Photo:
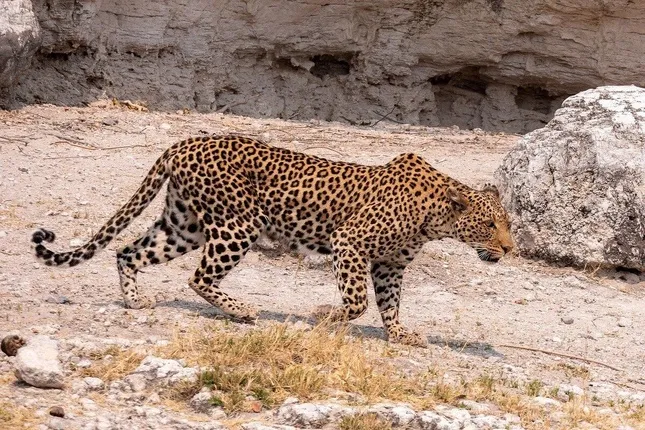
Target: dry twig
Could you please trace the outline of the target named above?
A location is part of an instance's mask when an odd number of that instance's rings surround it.
[[[25,138],[10,137],[0,136],[0,139],[10,142],[20,142],[27,146],[29,142],[25,140],[23,139]]]
[[[224,113],[228,110],[236,106],[241,105],[247,103],[245,102],[236,102],[238,103],[233,103],[227,104],[220,108],[215,111],[217,113]]]
[[[72,146],[78,147],[83,149],[94,150],[111,150],[132,148],[139,147],[143,147],[147,148],[152,145],[146,144],[140,144],[128,145],[105,147],[98,147],[87,145],[86,143],[79,140],[58,135],[53,136],[60,138],[62,143],[66,143]],[[59,143],[58,141],[53,143]]]
[[[400,121],[394,120],[388,116],[394,112],[396,106],[392,106],[394,107],[386,114],[382,114],[378,112],[374,111],[372,112],[380,116],[382,117],[374,123],[369,126],[373,127],[385,119],[398,124],[402,124]]]
[[[345,157],[346,155],[332,148],[327,147],[323,146],[310,146],[306,148],[302,151],[306,151],[312,149],[325,149],[335,153],[341,156]]]
[[[537,348],[517,345],[507,344],[499,344],[494,347],[500,347],[525,350],[536,352],[540,352],[545,354],[554,355],[577,360],[583,361],[588,363],[600,365],[617,371],[623,372],[625,370],[600,361],[595,360],[579,356],[562,353],[555,351],[548,350]]]

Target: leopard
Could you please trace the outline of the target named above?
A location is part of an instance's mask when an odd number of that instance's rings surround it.
[[[157,159],[132,197],[83,245],[71,251],[55,252],[44,246],[57,238],[52,231],[40,227],[32,234],[31,241],[35,256],[47,266],[75,266],[90,259],[126,228],[152,201],[168,181],[163,212],[143,236],[116,250],[116,263],[125,307],[135,309],[155,307],[155,299],[143,293],[137,284],[137,273],[147,266],[167,262],[194,250],[201,249],[201,258],[188,284],[197,294],[232,319],[251,322],[258,318],[258,309],[222,291],[220,283],[243,258],[259,237],[278,238],[296,252],[329,255],[333,273],[342,299],[339,305],[323,304],[314,309],[314,314],[337,322],[354,320],[364,314],[368,306],[368,289],[371,282],[388,342],[427,347],[427,338],[401,324],[399,314],[404,269],[409,265],[428,241],[452,238],[470,245],[482,261],[497,262],[514,248],[509,218],[495,186],[488,183],[479,189],[472,188],[439,171],[415,153],[404,153],[379,166],[331,160],[271,145],[257,139],[240,135],[210,135],[185,139],[172,145]]]

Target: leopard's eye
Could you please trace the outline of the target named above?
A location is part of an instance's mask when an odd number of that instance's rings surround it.
[[[494,222],[495,221],[490,220],[486,222],[487,227],[490,228],[495,228],[496,226]]]

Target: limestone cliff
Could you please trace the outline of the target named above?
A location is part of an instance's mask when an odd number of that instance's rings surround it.
[[[645,84],[645,2],[630,0],[362,0],[349,1],[303,0],[191,1],[187,0],[32,0],[42,31],[42,44],[30,70],[22,76],[19,85],[7,89],[0,104],[7,107],[36,102],[80,104],[105,94],[119,98],[145,100],[152,109],[190,108],[205,111],[227,108],[230,112],[247,115],[302,119],[315,118],[363,123],[386,115],[393,120],[430,125],[447,125],[524,132],[543,126],[565,97],[591,87],[608,84]]]

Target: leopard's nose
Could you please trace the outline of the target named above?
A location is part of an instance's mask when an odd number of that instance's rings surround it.
[[[501,247],[503,250],[505,254],[507,254],[511,252],[513,248],[513,246],[507,245],[502,245]]]

